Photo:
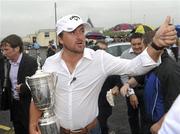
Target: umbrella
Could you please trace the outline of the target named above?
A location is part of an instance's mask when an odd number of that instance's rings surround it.
[[[134,26],[130,24],[126,23],[121,23],[123,24],[119,24],[114,27],[113,26],[113,31],[117,31],[126,30],[132,30]]]
[[[86,38],[91,39],[105,39],[106,38],[102,33],[98,32],[89,32],[86,34]]]
[[[139,25],[138,25],[130,32],[133,33],[138,33],[145,34],[146,32],[153,31],[153,28],[149,26],[141,24]]]

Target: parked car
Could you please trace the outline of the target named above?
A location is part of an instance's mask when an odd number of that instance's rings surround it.
[[[108,45],[107,52],[113,55],[118,57],[119,56],[121,55],[123,51],[124,51],[131,47],[131,43],[129,42],[125,42],[121,43],[116,43],[110,44]]]

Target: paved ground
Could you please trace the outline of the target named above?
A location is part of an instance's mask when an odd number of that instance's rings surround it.
[[[8,134],[12,130],[10,130],[12,125],[10,121],[9,120],[9,111],[0,111],[0,134]]]
[[[110,128],[116,132],[116,134],[130,134],[130,130],[128,122],[127,111],[126,103],[125,98],[124,98],[120,96],[121,97],[116,97],[115,100],[115,104],[116,104],[114,108],[113,109],[113,113],[111,117],[110,117],[108,122],[110,127]]]

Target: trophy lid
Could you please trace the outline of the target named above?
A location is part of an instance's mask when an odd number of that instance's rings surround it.
[[[50,73],[46,72],[43,71],[40,66],[41,65],[40,62],[40,58],[38,57],[37,59],[38,69],[35,74],[30,77],[26,77],[26,78],[31,79],[35,79],[39,78],[46,77],[50,76]]]
[[[30,77],[32,79],[39,78],[46,77],[50,76],[50,73],[46,72],[42,72],[44,71],[38,69],[35,74]]]

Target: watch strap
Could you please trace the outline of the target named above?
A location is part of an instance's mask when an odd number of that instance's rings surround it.
[[[158,51],[159,50],[163,50],[164,48],[164,46],[160,47],[155,44],[153,41],[151,44],[151,47]]]

